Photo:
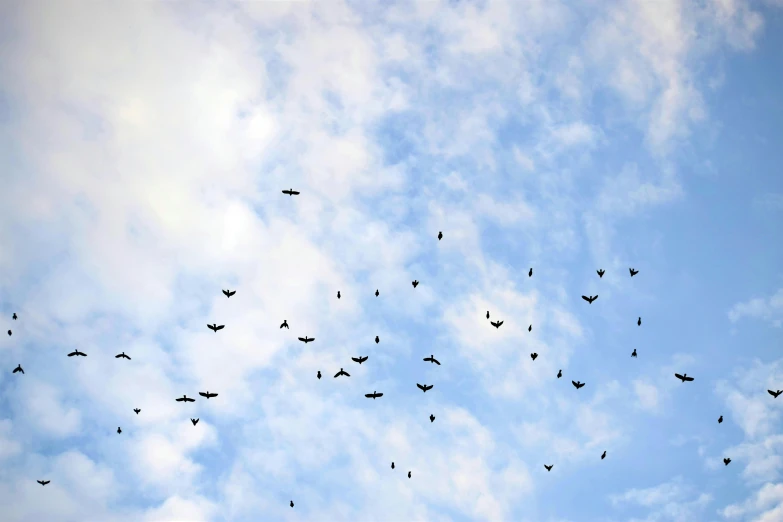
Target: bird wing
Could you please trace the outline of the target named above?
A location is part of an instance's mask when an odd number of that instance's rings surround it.
[[[598,295],[594,295],[596,296],[592,296],[591,301],[591,302],[597,299],[598,297]]]
[[[771,390],[768,390],[768,393],[774,397],[776,397],[776,392]]]
[[[433,359],[429,358],[423,358],[423,361],[428,362],[429,362]]]
[[[683,376],[681,374],[677,373],[674,373],[675,377],[681,380],[684,380]]]
[[[580,383],[578,386],[578,388],[580,388],[584,386],[586,384],[584,383]]]
[[[587,296],[583,295],[582,294],[582,299],[588,302],[590,302],[590,300]]]
[[[433,358],[433,362],[438,365],[441,365],[441,363],[437,360]]]
[[[121,358],[122,356],[122,354],[119,354],[114,357],[116,358]]]
[[[218,325],[216,329],[216,330],[220,330],[224,328],[226,326],[224,325]]]
[[[199,396],[200,395],[204,397],[208,397],[208,395],[207,394],[203,392],[199,392]]]
[[[426,391],[426,388],[420,384],[417,383],[417,387],[425,391]]]
[[[684,377],[684,380],[687,381],[692,381],[695,379],[692,377],[686,377],[688,376]]]
[[[352,357],[351,359],[355,362],[360,363],[361,363],[360,358]]]
[[[126,355],[124,355],[124,358],[128,359],[126,360],[131,360],[131,357]]]
[[[209,396],[207,397],[216,397],[219,395],[216,393],[212,393],[207,395]]]
[[[176,401],[179,402],[183,401],[185,399],[183,398],[177,398]]]
[[[195,402],[195,399],[191,398],[186,398],[185,401],[188,402]]]
[[[230,294],[229,295],[229,291],[226,290],[222,290],[222,293],[228,297]]]
[[[425,387],[423,387],[427,390],[432,389],[434,385],[425,385]]]
[[[577,388],[578,388],[578,384],[574,381],[572,379],[572,384]]]
[[[291,194],[295,195],[299,195],[301,193],[298,191],[291,191]]]
[[[374,397],[374,394],[365,394],[365,397],[370,398]]]
[[[216,327],[212,325],[208,324],[208,328],[214,331],[216,331]]]
[[[286,190],[282,190],[282,193],[287,194],[291,194],[292,192],[293,191]]]
[[[378,398],[383,396],[383,393],[376,393],[375,396],[376,397]]]
[[[306,343],[307,341],[307,339],[306,338],[298,337],[298,341],[299,340]]]
[[[360,357],[360,362],[363,362],[367,360],[368,358],[368,356],[363,356],[365,357]]]
[[[77,355],[77,352],[72,352],[68,354],[68,357],[71,357]]]
[[[311,342],[315,340],[314,338],[306,338],[307,340],[307,342]]]

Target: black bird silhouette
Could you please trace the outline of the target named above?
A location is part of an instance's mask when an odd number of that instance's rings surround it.
[[[361,364],[367,360],[368,358],[368,356],[363,356],[357,357],[352,357],[352,360],[360,364]]]
[[[185,395],[184,394],[182,398],[177,398],[176,401],[179,402],[195,402],[195,399],[189,398]]]
[[[391,469],[395,469],[395,465],[393,461],[391,464]]]
[[[536,353],[531,353],[531,359],[534,361],[538,356],[538,354]]]
[[[638,271],[633,269],[634,268],[629,268],[629,270],[631,277],[636,276],[634,275],[638,274]]]
[[[198,423],[200,419],[199,418],[195,419],[190,418],[192,419],[190,419],[191,421],[194,426]]]
[[[223,329],[225,325],[221,325],[213,324],[211,325],[207,324],[208,328],[212,330],[216,333],[219,330]]]
[[[434,423],[435,417],[435,416],[431,414],[429,418],[430,418],[432,424],[433,421]]]
[[[341,293],[338,289],[337,296],[337,298],[340,299],[341,297]]]
[[[422,385],[417,383],[417,387],[423,391],[424,392],[425,392],[433,388],[434,385]]]
[[[436,360],[432,354],[431,355],[429,358],[424,358],[423,361],[434,363],[438,365],[442,364],[437,360]]]
[[[25,373],[21,366],[21,364],[20,364],[11,372],[14,373],[20,372],[23,374]]]
[[[599,276],[599,278],[602,278],[605,272],[603,269],[600,269],[596,271]]]
[[[572,384],[574,385],[576,389],[578,389],[584,386],[586,384],[579,381],[573,381],[572,379]]]
[[[724,458],[723,461],[726,466],[731,462],[731,459],[729,458]]]
[[[204,392],[199,392],[199,396],[200,395],[208,399],[213,398],[218,396],[218,394],[216,393],[211,393],[208,391]]]
[[[117,433],[120,434],[122,433],[122,431],[120,427],[117,428]]]
[[[17,320],[17,314],[15,313],[13,313],[12,318],[13,320]]]
[[[441,240],[442,240],[443,235],[441,230],[440,232],[439,230],[438,239]]]
[[[379,296],[379,291],[377,288],[375,294],[376,297]]]
[[[308,343],[314,341],[314,338],[308,338],[306,335],[303,339],[303,337],[298,337],[298,340],[303,341],[301,342]]]
[[[631,357],[637,357],[637,353],[636,349],[634,349],[631,355]]]
[[[417,287],[419,283],[418,280],[414,280],[413,282],[412,280],[412,284],[413,288],[416,288]]]
[[[497,328],[499,328],[503,323],[503,321],[499,321],[497,322],[493,321],[492,320],[491,325]]]
[[[558,371],[557,378],[561,378],[562,376],[562,371],[561,369]]]
[[[529,332],[533,331],[532,330],[532,324],[531,324],[528,329]]]
[[[606,451],[604,451],[601,456],[602,461],[606,456]]]
[[[375,391],[371,394],[365,394],[365,397],[375,399],[383,396],[383,393],[378,393]]]
[[[130,360],[132,359],[123,352],[122,353],[115,356],[115,358],[124,358]]]
[[[376,336],[375,339],[376,344],[378,344],[380,341],[378,336]]]
[[[294,507],[294,503],[291,499],[290,503],[290,507],[292,508]]]
[[[334,376],[334,378],[336,378],[341,375],[346,375],[344,376],[350,377],[350,374],[344,371],[342,367],[339,372],[337,372]]]
[[[282,324],[280,325],[280,329],[284,328],[289,329],[289,324],[288,326],[287,320],[284,320]]]
[[[81,356],[85,357],[88,355],[78,350],[76,350],[68,354],[68,357],[77,356]]]
[[[637,323],[638,326],[642,325],[641,324],[641,317],[639,317]]]
[[[229,298],[234,295],[235,295],[236,291],[222,290],[223,294],[226,295],[227,298]]]
[[[12,331],[9,329],[7,332],[7,333],[10,337],[12,335]]]
[[[490,318],[490,314],[489,311],[487,311],[486,316],[487,320],[488,319]]]
[[[37,480],[37,482],[43,486],[44,486],[50,483],[50,480]]]
[[[320,371],[321,370],[317,371],[317,378],[320,380],[322,376]]]
[[[770,390],[768,390],[768,393],[774,397],[772,398],[777,398],[783,391],[781,390],[774,391]]]
[[[547,471],[551,471],[551,470],[553,466],[554,465],[544,465],[544,467],[545,467]]]
[[[529,277],[532,277],[533,272],[533,268],[531,267],[529,270],[529,274],[528,272]]]
[[[134,408],[133,410],[137,415],[139,414],[141,410],[137,408]]]
[[[687,381],[692,381],[695,379],[692,377],[688,377],[687,374],[683,374],[681,375],[677,373],[674,373],[675,377],[681,380],[683,383]]]
[[[582,299],[586,301],[590,304],[599,297],[597,296],[599,295],[591,296],[587,297],[589,296],[582,295]]]
[[[408,477],[410,480],[411,476],[411,471],[409,471],[408,473]]]
[[[723,421],[723,416],[721,415],[718,420],[718,423],[722,423]]]
[[[301,194],[300,193],[299,191],[295,191],[292,189],[287,189],[289,190],[284,190],[281,192],[290,196],[297,195]]]

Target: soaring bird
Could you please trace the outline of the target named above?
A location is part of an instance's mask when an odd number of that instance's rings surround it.
[[[195,399],[189,398],[185,395],[184,394],[182,398],[177,398],[176,401],[179,402],[195,402]]]
[[[639,317],[637,321],[637,325],[640,326],[641,324],[641,317]]]
[[[602,278],[605,272],[603,269],[600,269],[596,271],[599,276],[599,278]]]
[[[412,284],[413,288],[416,288],[417,287],[419,283],[418,280],[414,280],[413,282],[412,280]]]
[[[574,385],[576,389],[579,389],[585,385],[585,383],[581,383],[580,381],[573,381],[572,379],[572,384]]]
[[[723,416],[721,415],[718,420],[718,423],[722,423],[723,421]]]
[[[50,483],[50,480],[37,480],[37,482],[43,486],[44,486]]]
[[[375,343],[378,344],[380,342],[379,337],[380,336],[376,336],[375,339]]]
[[[631,355],[631,357],[637,357],[637,353],[636,349],[634,349]]]
[[[320,380],[322,376],[320,371],[321,370],[317,371],[317,378]]]
[[[493,326],[497,328],[498,328],[502,325],[504,321],[492,321],[491,324]]]
[[[582,295],[582,299],[586,301],[590,304],[599,297],[597,296],[599,295],[591,296],[587,297],[589,296]]]
[[[562,371],[561,369],[558,371],[557,378],[561,378],[562,376]]]
[[[544,467],[545,467],[547,471],[551,471],[551,470],[553,466],[554,465],[544,465]]]
[[[629,270],[631,277],[636,276],[634,275],[638,274],[638,270],[634,270],[633,268],[629,268]]]
[[[85,357],[88,355],[78,350],[76,350],[68,354],[68,357],[77,356],[81,356]]]
[[[204,392],[199,392],[199,396],[200,395],[208,399],[213,398],[218,396],[218,394],[216,393],[211,393],[208,391]]]
[[[137,415],[139,414],[141,410],[137,408],[134,408],[133,410]]]
[[[431,423],[434,422],[434,421],[436,417],[432,414],[429,416]]]
[[[15,320],[17,320],[17,314],[15,313],[12,314],[12,319]]]
[[[772,398],[777,398],[783,391],[781,390],[774,391],[770,390],[768,390],[768,393],[774,397]]]
[[[11,336],[12,336],[12,331],[9,329],[7,332],[8,335]]]
[[[437,236],[439,240],[442,240],[443,235],[441,230],[440,232],[439,230],[439,232],[438,236]]]
[[[124,358],[130,360],[132,359],[123,352],[122,353],[115,356],[115,358]]]
[[[341,297],[341,293],[338,289],[337,296],[337,298],[340,299]]]
[[[533,272],[533,268],[531,267],[529,270],[529,274],[528,272],[529,277],[532,277]]]
[[[294,503],[291,499],[290,503],[290,507],[292,508],[294,507]]]
[[[367,360],[368,358],[368,356],[362,356],[358,357],[352,357],[352,360],[360,364],[361,364]]]
[[[14,373],[20,372],[23,374],[25,373],[22,367],[21,368],[21,364],[20,364],[11,372]]]
[[[192,419],[190,419],[191,421],[194,426],[198,423],[200,419],[199,418],[195,419],[190,418]]]
[[[436,360],[432,354],[431,355],[429,358],[424,358],[423,361],[428,362],[434,363],[438,365],[442,364],[437,360]]]
[[[726,466],[731,462],[731,459],[729,458],[724,458],[723,461]]]
[[[490,314],[489,311],[487,311],[486,316],[487,320],[488,319],[490,318]]]
[[[378,393],[375,391],[371,394],[365,394],[365,397],[375,399],[383,396],[383,393]]]
[[[391,464],[391,469],[395,469],[395,465],[393,461]]]
[[[425,392],[433,388],[434,385],[422,385],[417,383],[417,387],[423,391],[424,392]]]
[[[222,290],[223,294],[226,295],[227,298],[229,298],[235,294],[236,292],[237,291]]]
[[[117,428],[117,433],[120,434],[122,433],[122,431],[120,427]]]
[[[606,451],[604,451],[601,456],[602,461],[606,456]]]
[[[292,189],[287,189],[289,190],[284,190],[281,192],[290,196],[297,195],[301,194],[300,193],[299,191],[295,191]],[[293,508],[293,505],[292,506]]]
[[[280,329],[284,328],[289,329],[289,324],[288,326],[287,320],[284,320],[282,324],[280,325]]]
[[[221,325],[213,324],[211,325],[207,324],[208,328],[212,330],[216,333],[219,330],[223,329],[225,325]]]
[[[538,354],[536,353],[531,353],[531,355],[530,355],[532,360],[534,361],[538,356]]]
[[[532,325],[533,324],[529,325],[528,331],[531,332],[532,330]]]
[[[675,377],[681,380],[683,383],[687,381],[692,381],[695,379],[692,377],[688,377],[687,374],[683,374],[681,375],[677,373],[674,373]]]
[[[298,337],[298,340],[303,341],[301,342],[308,343],[314,341],[314,338],[308,338],[306,335],[303,339],[303,337]]]
[[[350,374],[344,371],[342,367],[340,370],[340,371],[335,374],[334,377],[335,378],[339,377],[340,375],[344,375],[348,377],[350,377]]]
[[[411,476],[411,471],[409,471],[408,473],[408,477],[410,480]]]
[[[379,291],[377,288],[375,294],[376,297],[379,296]]]

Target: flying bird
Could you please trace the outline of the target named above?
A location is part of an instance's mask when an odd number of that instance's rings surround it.
[[[352,357],[352,360],[360,364],[361,364],[367,360],[368,358],[368,356],[363,356],[357,357]]]
[[[409,471],[408,473],[408,477],[410,480],[411,476],[411,471]]]
[[[490,318],[490,314],[489,311],[487,311],[486,316],[487,320],[488,319]]]
[[[320,380],[322,376],[320,371],[321,370],[317,371],[317,378]]]
[[[436,417],[432,414],[429,416],[431,423],[434,422],[434,421]]]
[[[534,361],[538,356],[538,354],[536,353],[531,353],[531,355],[530,355],[532,360]]]
[[[21,368],[21,364],[20,364],[11,372],[14,373],[20,372],[23,374],[25,373],[22,367]]]
[[[199,396],[200,395],[208,399],[213,398],[218,396],[218,394],[216,393],[211,393],[208,391],[204,392],[199,392]]]
[[[551,471],[551,470],[553,466],[554,465],[544,465],[544,467],[545,467],[547,471]]]
[[[605,272],[603,269],[600,269],[596,271],[599,276],[599,278],[602,278]]]
[[[195,419],[190,418],[192,419],[190,419],[191,421],[194,426],[198,423],[200,419],[199,418]]]
[[[606,451],[604,451],[601,456],[602,461],[606,456]]]
[[[413,282],[412,280],[412,284],[413,288],[416,288],[417,287],[419,283],[418,280],[414,280]]]
[[[587,297],[589,296],[582,295],[582,299],[586,301],[590,304],[592,304],[592,302],[598,298],[598,295],[592,296]]]
[[[289,324],[288,326],[287,320],[284,320],[282,324],[280,325],[280,329],[284,328],[289,329]]]
[[[441,230],[440,232],[439,230],[438,239],[441,240],[442,240],[443,235]]]
[[[768,393],[774,397],[772,398],[777,398],[783,391],[781,390],[774,391],[770,390],[768,390]]]
[[[375,399],[383,396],[383,393],[378,393],[375,391],[371,394],[365,394],[365,397]]]
[[[235,294],[236,292],[237,291],[222,290],[223,294],[226,295],[227,298],[229,298]]]
[[[718,423],[722,423],[723,421],[723,416],[721,415],[718,420]]]
[[[375,294],[376,297],[379,296],[379,291],[377,288]]]
[[[380,341],[378,336],[376,336],[375,338],[375,342],[377,345]]]
[[[303,337],[298,337],[298,340],[303,341],[301,342],[308,343],[314,341],[314,338],[308,338],[306,335],[303,339]]]
[[[532,324],[531,324],[528,329],[529,332],[533,331],[532,330]]]
[[[50,480],[37,480],[37,482],[43,486],[44,486],[50,483]]]
[[[81,356],[85,357],[88,355],[78,350],[76,350],[68,354],[68,357],[77,356]]]
[[[340,299],[341,297],[341,293],[338,289],[337,296],[337,298]]]
[[[120,434],[122,433],[122,431],[120,427],[117,428],[117,433]]]
[[[731,459],[729,458],[724,458],[723,461],[726,466],[731,462]]]
[[[12,335],[12,331],[9,329],[7,332],[7,333],[10,337]]]
[[[300,193],[299,191],[295,191],[292,189],[287,189],[289,190],[284,190],[281,192],[290,196],[297,195],[301,194]],[[293,508],[293,505],[292,506]]]
[[[195,399],[189,398],[185,395],[184,394],[182,398],[177,398],[176,401],[179,402],[195,402]]]
[[[15,313],[12,314],[12,319],[15,320],[17,320],[17,314]]]
[[[636,349],[634,349],[631,355],[631,357],[637,357],[637,353]]]
[[[124,358],[130,360],[132,359],[123,352],[122,353],[115,356],[115,358]]]
[[[561,369],[558,371],[557,378],[561,378],[562,376],[562,371]]]
[[[207,324],[208,328],[212,330],[216,333],[219,329],[220,330],[224,328],[224,325],[219,325],[213,324],[211,325]]]
[[[340,370],[340,371],[335,374],[334,377],[335,378],[339,377],[340,375],[344,375],[350,377],[350,374],[344,371],[342,367]]]
[[[290,507],[292,508],[294,507],[294,503],[291,499],[290,503]]]
[[[638,326],[642,325],[641,324],[641,317],[639,317],[637,323]]]
[[[633,268],[629,268],[629,270],[631,277],[636,276],[634,275],[638,274],[638,270],[634,270]]]
[[[533,268],[531,267],[529,270],[529,274],[528,272],[529,277],[532,277],[533,272]]]
[[[133,410],[137,415],[139,414],[141,410],[137,408],[134,408]]]
[[[428,362],[434,363],[438,365],[442,364],[437,360],[435,359],[433,355],[432,355],[428,358],[424,358],[423,361]]]
[[[681,375],[677,373],[674,373],[675,377],[681,380],[683,383],[687,381],[692,381],[695,379],[692,377],[688,377],[687,374],[683,374]]]
[[[422,385],[417,383],[417,387],[423,391],[425,393],[429,390],[433,388],[434,385]]]
[[[585,383],[581,383],[580,381],[573,381],[572,379],[572,384],[574,385],[576,389],[579,389],[585,385]]]
[[[497,328],[498,328],[502,325],[504,321],[497,321],[499,322],[492,321],[491,324],[493,326]]]
[[[395,465],[393,461],[391,464],[391,469],[395,469]]]

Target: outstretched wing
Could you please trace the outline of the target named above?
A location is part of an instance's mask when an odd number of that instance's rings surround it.
[[[776,395],[778,394],[774,391],[770,390],[768,390],[768,393],[774,397],[778,396]]]
[[[305,342],[305,343],[307,342],[306,338],[300,337],[298,337],[298,340],[302,341],[300,342]]]
[[[575,386],[578,390],[579,385],[577,384],[578,383],[572,380],[572,382],[573,386]]]
[[[181,402],[185,400],[184,398],[177,398],[176,400],[177,402]]]
[[[433,388],[434,385],[425,385],[425,390],[429,390]]]
[[[212,394],[207,394],[208,398],[211,398],[216,397],[219,395],[216,393],[210,393]]]
[[[233,291],[229,292],[229,297],[234,295],[236,292],[237,291]]]
[[[352,357],[351,359],[355,362],[360,363],[361,363],[361,358]]]
[[[364,357],[360,357],[360,362],[363,362],[367,360],[368,358],[368,356],[362,356]]]
[[[286,190],[282,190],[282,194],[283,193],[288,195],[292,193],[292,191]]]
[[[216,331],[216,327],[212,325],[208,324],[208,328],[214,331]]]
[[[681,380],[684,380],[684,377],[680,374],[678,373],[674,373],[675,377]]]
[[[218,325],[216,329],[216,331],[218,330],[222,330],[225,326],[226,325]]]
[[[375,393],[375,397],[378,398],[382,397],[383,395],[383,393]]]
[[[199,392],[199,396],[200,395],[204,397],[208,397],[208,394],[204,392]]]
[[[435,364],[440,365],[441,363],[437,360],[433,358],[432,360]]]
[[[306,342],[311,342],[315,340],[314,338],[306,338]]]
[[[692,381],[695,379],[692,377],[687,376],[683,378],[685,379],[683,380],[688,381]]]
[[[422,390],[425,391],[426,391],[426,388],[420,384],[417,383],[417,387]]]
[[[77,352],[75,351],[70,353],[69,352],[68,357],[71,357],[77,355]]]
[[[185,398],[185,401],[188,402],[195,402],[195,399],[191,398]]]
[[[228,290],[222,290],[222,293],[228,297],[230,296],[230,294]]]
[[[368,394],[365,394],[365,397],[369,398],[373,398],[374,396],[374,394],[370,394],[372,393]]]

